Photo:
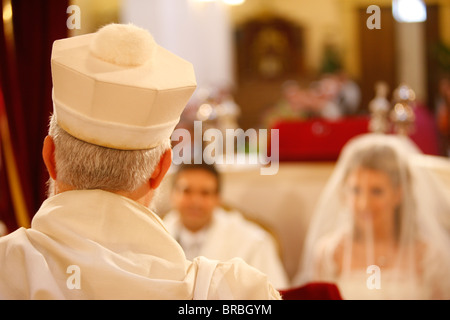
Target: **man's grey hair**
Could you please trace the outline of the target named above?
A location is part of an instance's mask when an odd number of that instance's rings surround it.
[[[121,150],[108,148],[85,142],[74,137],[61,128],[57,123],[55,115],[52,115],[50,121],[49,134],[53,139],[55,146],[55,162],[57,175],[57,179],[65,184],[69,185],[77,190],[98,189],[113,191],[133,191],[149,180],[153,172],[165,151],[171,148],[170,138],[156,147],[151,149],[139,150]]]

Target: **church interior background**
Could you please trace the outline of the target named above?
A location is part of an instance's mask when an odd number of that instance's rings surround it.
[[[392,13],[392,1],[388,0],[248,0],[242,1],[208,0],[73,0],[60,2],[57,8],[64,11],[57,22],[66,28],[53,37],[72,36],[93,32],[109,22],[133,23],[150,31],[157,43],[192,62],[196,71],[198,87],[181,119],[179,127],[192,131],[194,121],[203,121],[203,129],[279,129],[279,171],[273,175],[261,175],[259,165],[224,165],[220,167],[224,177],[223,200],[226,205],[236,208],[271,231],[279,242],[281,255],[288,275],[292,277],[298,265],[305,232],[317,199],[332,170],[341,148],[351,137],[373,130],[370,126],[375,115],[372,103],[378,93],[392,107],[399,98],[395,91],[404,85],[411,89],[410,105],[414,112],[414,128],[407,132],[430,159],[426,164],[450,191],[450,105],[443,103],[444,82],[450,80],[450,2],[446,0],[425,0],[427,19],[422,22],[408,23],[396,21]],[[30,218],[45,196],[45,181],[47,177],[42,166],[28,168],[25,172],[40,172],[34,185],[28,186],[22,181],[22,210],[8,171],[7,146],[2,139],[2,192],[0,217],[10,230],[26,224],[27,219],[18,220],[19,210]],[[157,213],[163,215],[169,208],[170,174],[156,204]],[[14,144],[28,150],[34,160],[40,158],[39,141],[32,143],[11,133],[12,138],[25,140]],[[67,20],[72,13],[64,10],[73,4],[80,9],[80,26],[70,29]],[[3,32],[7,36],[8,28],[7,1],[3,0]],[[3,71],[2,88],[6,105],[14,100],[5,93],[8,87],[5,83],[7,71]],[[321,110],[325,99],[333,100],[338,109]],[[20,46],[19,35],[15,29],[16,50],[28,50]],[[41,125],[36,136],[42,139],[47,126]],[[257,152],[248,145],[236,152]],[[348,96],[339,90],[348,85]],[[21,129],[10,123],[10,131]],[[48,120],[48,113],[38,116]],[[21,151],[16,151],[16,158],[21,158]],[[28,165],[18,162],[18,169]],[[380,11],[368,10],[375,5]],[[47,101],[46,112],[52,110]]]

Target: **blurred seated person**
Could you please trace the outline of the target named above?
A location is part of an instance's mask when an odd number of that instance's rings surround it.
[[[247,220],[238,211],[227,211],[220,206],[220,177],[215,165],[201,164],[181,164],[175,174],[173,182],[172,201],[174,209],[165,215],[163,220],[167,229],[181,245],[188,259],[193,259],[198,256],[204,256],[211,259],[220,260],[227,260],[234,257],[240,257],[249,264],[266,274],[275,288],[284,288],[288,286],[287,276],[279,256],[277,244],[271,234],[258,225]]]
[[[319,81],[313,83],[310,90],[315,99],[311,99],[316,106],[315,109],[320,111],[320,116],[326,119],[332,120],[347,116],[350,116],[357,113],[361,99],[361,94],[359,86],[343,71],[337,71],[333,73],[324,74]]]
[[[450,203],[442,185],[432,178],[426,170],[414,164],[414,160],[422,154],[407,136],[376,134],[364,134],[353,139],[344,147],[335,169],[322,194],[307,233],[301,264],[297,275],[293,281],[293,285],[300,285],[314,281],[326,281],[336,283],[344,299],[450,299],[450,279],[448,275],[450,268],[450,239],[444,223],[450,215]]]
[[[284,82],[281,89],[282,95],[280,101],[273,106],[265,115],[265,127],[269,128],[275,122],[280,119],[289,120],[289,119],[302,120],[306,120],[314,118],[321,118],[333,120],[352,115],[357,113],[361,99],[360,87],[343,72],[341,71],[331,74],[325,74],[317,81],[312,82],[308,87],[302,87],[296,80],[291,80]]]
[[[287,80],[281,87],[281,96],[279,100],[264,111],[261,117],[261,123],[263,128],[271,128],[279,120],[307,120],[311,116],[309,111],[304,108],[306,92],[305,90],[301,88],[298,82],[294,80]]]
[[[348,116],[353,115],[357,113],[360,106],[361,100],[361,91],[359,86],[345,71],[340,71],[335,74],[338,84],[339,88],[339,92],[337,96],[337,102],[341,111],[344,116]]]

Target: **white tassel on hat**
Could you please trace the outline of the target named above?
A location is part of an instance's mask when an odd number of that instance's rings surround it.
[[[98,30],[98,31],[94,36],[90,45],[90,49],[94,55],[103,60],[111,63],[123,66],[137,66],[142,65],[152,58],[155,50],[156,44],[151,34],[145,30],[131,24],[126,25],[120,24],[110,24]]]

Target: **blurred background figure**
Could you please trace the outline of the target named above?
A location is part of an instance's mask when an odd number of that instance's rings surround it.
[[[224,209],[221,203],[220,192],[220,176],[214,165],[202,164],[182,164],[178,169],[173,178],[173,186],[172,197],[173,209],[165,215],[163,220],[167,229],[181,245],[185,252],[187,258],[191,260],[198,256],[204,256],[211,259],[226,260],[236,257],[240,257],[252,266],[267,274],[269,278],[276,288],[287,288],[288,280],[279,255],[278,244],[271,234],[259,225],[248,220],[238,211]]]
[[[286,121],[293,120],[305,120],[317,113],[309,103],[308,92],[301,88],[300,84],[294,80],[288,80],[281,85],[281,95],[279,100],[275,104],[264,111],[261,117],[261,127],[266,128],[271,128],[275,123],[281,119]]]
[[[277,121],[284,120],[306,120],[320,118],[334,120],[357,114],[360,106],[361,94],[358,84],[342,71],[324,74],[316,81],[312,81],[305,87],[300,85],[298,81],[294,80],[289,80],[283,83],[281,87],[281,96],[278,102],[273,106],[267,110],[263,117],[263,126],[269,128]]]
[[[345,116],[349,116],[357,114],[361,105],[361,91],[360,87],[355,80],[350,77],[349,74],[342,70],[339,70],[336,74],[337,80],[339,84],[340,88],[339,93],[337,97],[338,104],[343,115]]]
[[[345,146],[334,171],[322,194],[310,225],[306,238],[301,265],[293,284],[299,284],[321,280],[336,283],[345,299],[450,299],[450,281],[448,275],[450,268],[450,235],[446,227],[450,214],[450,202],[444,188],[425,171],[414,165],[421,153],[408,137],[396,135],[368,134],[353,139]]]

